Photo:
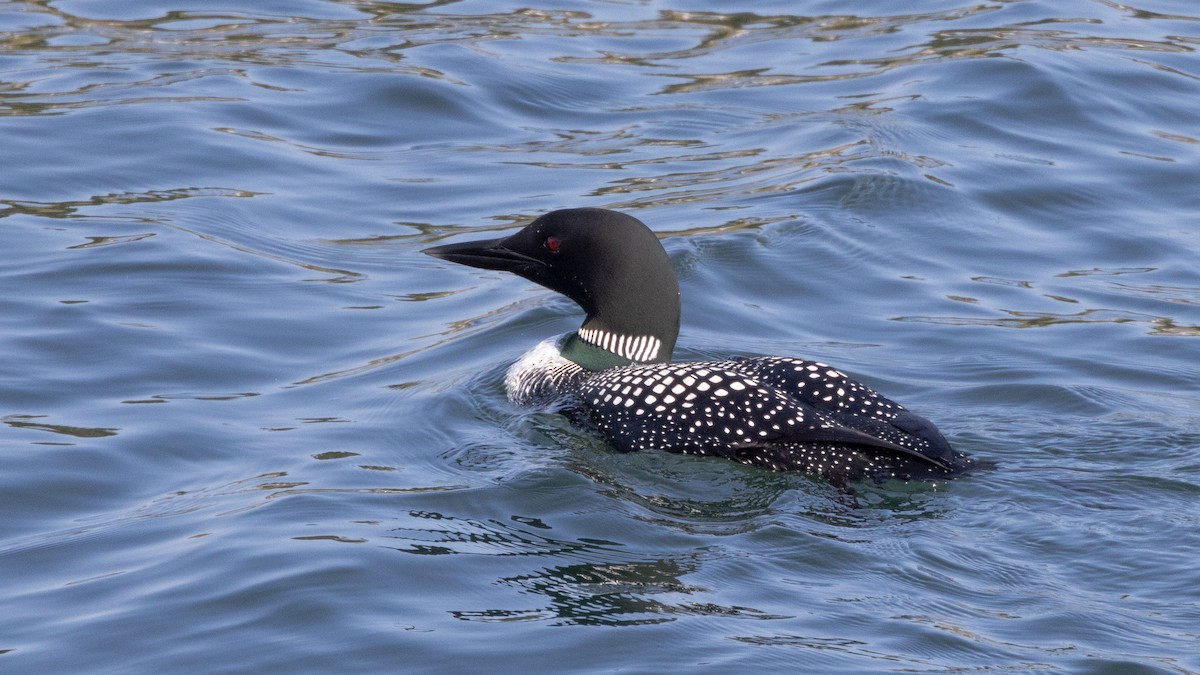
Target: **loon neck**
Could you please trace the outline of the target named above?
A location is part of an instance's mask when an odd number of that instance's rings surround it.
[[[600,371],[635,364],[633,360],[585,341],[578,332],[569,334],[563,343],[560,352],[562,356],[587,370],[594,371]]]
[[[617,330],[606,328],[604,321],[588,320],[578,331],[569,335],[563,344],[561,352],[563,356],[586,369],[594,371],[635,364],[670,362],[678,331],[678,313],[668,318],[667,326],[658,326],[659,330]]]
[[[580,329],[564,345],[563,356],[590,370],[600,370],[638,363],[670,363],[680,327],[680,290],[669,260],[660,245],[647,250],[636,251],[645,259],[638,264],[625,267],[622,273],[614,272],[615,264],[605,264],[588,271],[594,276],[581,292],[569,295],[588,313]]]

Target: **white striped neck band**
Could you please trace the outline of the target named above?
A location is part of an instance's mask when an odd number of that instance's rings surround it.
[[[635,336],[613,333],[598,329],[580,328],[578,334],[581,339],[587,343],[636,362],[643,362],[652,361],[658,358],[662,345],[660,340],[656,337],[647,335]]]

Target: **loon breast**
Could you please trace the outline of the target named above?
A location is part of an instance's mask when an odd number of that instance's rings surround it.
[[[545,339],[528,351],[508,368],[505,379],[505,387],[509,399],[518,405],[555,411],[571,406],[577,395],[580,379],[587,371],[562,356],[561,348],[568,335]]]

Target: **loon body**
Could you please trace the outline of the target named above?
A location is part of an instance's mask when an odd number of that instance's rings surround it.
[[[679,287],[667,254],[652,231],[636,218],[605,209],[583,208],[548,212],[511,237],[438,246],[424,251],[431,256],[479,268],[509,271],[570,297],[587,315],[579,331],[542,342],[516,362],[506,374],[506,389],[514,402],[563,412],[576,424],[593,429],[621,452],[655,449],[686,454],[718,456],[778,471],[797,471],[821,476],[839,484],[861,479],[936,478],[963,472],[973,464],[969,456],[953,449],[932,423],[821,362],[784,357],[753,357],[697,362],[671,362],[680,323]]]

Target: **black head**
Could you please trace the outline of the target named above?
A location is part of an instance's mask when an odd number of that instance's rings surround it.
[[[678,333],[680,317],[679,287],[668,257],[654,233],[636,218],[615,211],[593,208],[557,210],[543,215],[518,232],[506,238],[451,244],[424,250],[428,255],[479,268],[509,271],[570,297],[588,314],[578,334],[583,341],[620,357],[626,362],[669,362]]]

